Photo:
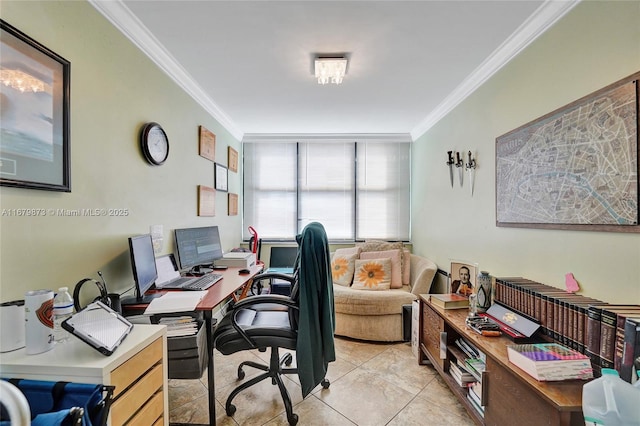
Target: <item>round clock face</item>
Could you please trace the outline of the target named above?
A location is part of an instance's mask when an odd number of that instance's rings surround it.
[[[144,155],[148,162],[155,165],[161,165],[166,161],[169,151],[169,143],[166,134],[160,125],[156,123],[147,123],[143,129],[141,139],[142,148]]]

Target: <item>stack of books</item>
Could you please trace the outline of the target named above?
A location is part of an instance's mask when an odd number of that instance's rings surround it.
[[[430,302],[434,305],[440,307],[444,309],[452,309],[469,308],[469,301],[467,297],[454,293],[445,293],[443,294],[430,294]]]
[[[167,326],[167,337],[184,336],[188,336],[197,334],[198,330],[198,324],[196,319],[190,316],[176,316],[174,317],[164,317],[159,319],[158,323]]]
[[[452,360],[449,367],[449,372],[459,386],[465,388],[469,385],[468,384],[476,381],[476,378],[463,367],[458,364],[456,360]]]
[[[539,381],[556,381],[578,379],[589,379],[593,378],[593,372],[589,357],[576,351],[556,343],[539,343],[535,344],[508,345],[507,348],[509,361],[526,372]]]
[[[482,382],[473,382],[468,388],[467,398],[471,403],[471,404],[482,417],[484,417],[484,407],[481,402],[482,390]]]

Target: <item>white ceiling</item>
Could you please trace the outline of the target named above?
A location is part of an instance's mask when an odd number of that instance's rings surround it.
[[[89,0],[92,4],[239,139],[248,134],[375,134],[404,133],[415,139],[575,5],[577,1],[483,1],[271,1]],[[341,85],[318,85],[313,75],[314,55],[344,53],[349,59],[346,77]]]

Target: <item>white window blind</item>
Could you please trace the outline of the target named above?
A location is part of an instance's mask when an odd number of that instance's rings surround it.
[[[367,239],[410,240],[410,143],[354,142],[342,142],[326,143],[257,142],[243,144],[244,178],[244,223],[243,238],[249,239],[248,226],[254,226],[260,238],[268,240],[293,240],[306,224],[316,220],[323,224],[330,240],[363,240]]]

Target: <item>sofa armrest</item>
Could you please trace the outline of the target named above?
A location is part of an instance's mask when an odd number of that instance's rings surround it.
[[[410,288],[412,294],[417,295],[430,293],[431,288],[437,269],[437,265],[432,261],[426,258],[411,254],[410,275]]]

